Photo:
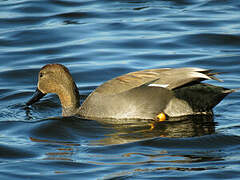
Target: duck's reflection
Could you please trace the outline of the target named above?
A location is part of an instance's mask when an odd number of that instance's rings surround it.
[[[183,138],[200,136],[212,134],[215,132],[215,124],[213,120],[213,116],[189,116],[183,118],[173,119],[176,121],[167,121],[154,124],[154,128],[151,128],[150,123],[134,124],[113,125],[109,124],[103,124],[93,121],[85,120],[73,117],[69,118],[57,118],[54,120],[40,121],[32,130],[30,140],[36,143],[40,143],[51,147],[48,152],[45,153],[45,159],[52,160],[73,160],[74,153],[79,151],[80,146],[84,145],[89,147],[99,145],[104,145],[102,146],[111,145],[124,144],[126,143],[140,141],[152,139],[159,137],[174,138]]]
[[[144,123],[141,125],[132,124],[118,125],[113,125],[113,128],[117,131],[113,133],[106,136],[108,137],[99,140],[93,143],[98,143],[103,145],[118,144],[133,142],[146,139],[159,137],[176,138],[180,138],[195,137],[207,135],[215,133],[215,123],[212,115],[196,115],[194,116],[188,116],[176,118],[166,121],[162,122]]]

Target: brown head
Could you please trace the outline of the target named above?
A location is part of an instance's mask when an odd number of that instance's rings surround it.
[[[64,116],[74,115],[74,112],[78,109],[79,105],[79,95],[78,90],[68,69],[64,66],[60,64],[48,64],[41,68],[38,78],[38,86],[35,94],[31,100],[27,102],[27,105],[30,105],[37,101],[41,98],[48,93],[53,93],[57,94],[60,100],[62,105],[63,115]]]

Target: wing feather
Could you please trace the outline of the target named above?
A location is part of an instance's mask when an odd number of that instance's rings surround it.
[[[222,81],[214,76],[215,75],[219,73],[213,73],[211,72],[212,70],[200,68],[178,68],[174,69],[168,68],[164,68],[162,69],[151,69],[133,72],[120,76],[106,82],[97,88],[95,91],[99,93],[110,94],[117,94],[145,84],[149,84],[149,86],[162,87],[172,90],[182,86],[189,83],[198,81],[198,82],[206,80],[213,80]],[[155,83],[151,84],[152,80]]]

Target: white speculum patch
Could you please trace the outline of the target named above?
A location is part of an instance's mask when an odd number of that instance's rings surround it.
[[[150,84],[147,86],[154,87],[159,87],[164,88],[168,87],[169,84]]]

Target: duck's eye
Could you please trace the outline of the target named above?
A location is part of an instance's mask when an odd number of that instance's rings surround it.
[[[43,77],[43,73],[40,73],[39,76],[40,78]]]

